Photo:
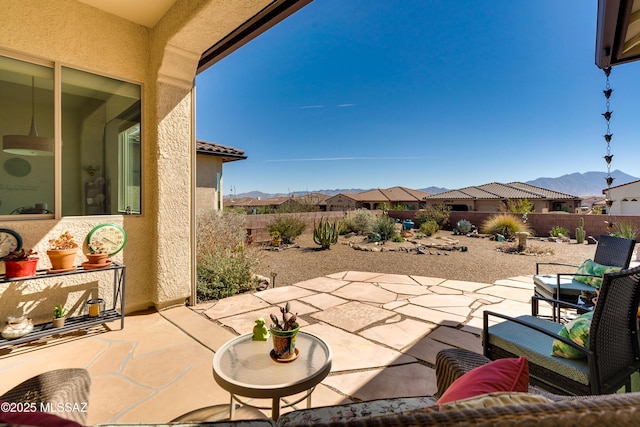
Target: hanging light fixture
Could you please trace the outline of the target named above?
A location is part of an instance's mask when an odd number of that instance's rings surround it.
[[[10,154],[29,156],[52,156],[54,151],[54,140],[50,138],[38,136],[35,121],[35,85],[34,78],[32,75],[32,110],[31,127],[28,135],[3,135],[3,151]]]

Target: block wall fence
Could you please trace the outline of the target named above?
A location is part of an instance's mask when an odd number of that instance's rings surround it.
[[[575,238],[575,230],[578,226],[580,217],[584,219],[584,228],[587,236],[590,235],[596,237],[602,234],[610,234],[605,221],[620,222],[630,222],[635,224],[638,229],[640,229],[640,216],[614,215],[575,214],[565,213],[529,213],[527,216],[527,222],[534,231],[536,236],[548,236],[551,229],[556,226],[562,227],[568,230],[571,238]],[[448,223],[444,228],[448,230],[452,230],[458,221],[464,219],[479,227],[482,222],[488,217],[497,213],[495,212],[479,212],[471,211],[463,212],[451,211]],[[409,218],[411,220],[417,211],[389,211],[389,216],[403,220]]]
[[[609,234],[605,221],[620,222],[632,222],[640,230],[640,216],[626,216],[558,213],[528,213],[527,222],[534,231],[536,236],[548,236],[551,229],[557,225],[568,230],[571,238],[575,238],[575,231],[580,218],[584,218],[584,228],[587,234],[596,237],[602,234]],[[254,241],[269,241],[268,224],[280,215],[294,215],[303,220],[308,225],[303,234],[312,234],[314,222],[324,218],[333,221],[345,218],[350,212],[331,211],[333,212],[310,212],[290,214],[274,214],[246,215],[245,226],[248,236]],[[452,211],[445,230],[452,230],[460,219],[465,219],[478,226],[489,216],[496,214],[496,212],[478,212],[472,211],[462,212]],[[400,220],[413,219],[417,211],[401,211],[389,210],[389,216]],[[373,212],[380,214],[383,213],[378,210]]]

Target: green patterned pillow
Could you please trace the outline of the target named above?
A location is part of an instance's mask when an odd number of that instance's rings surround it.
[[[607,266],[599,264],[589,259],[587,259],[579,266],[575,274],[587,274],[592,276],[574,276],[574,280],[590,285],[596,288],[600,288],[602,281],[602,276],[606,273],[618,272],[622,269],[621,267]]]
[[[590,328],[593,315],[593,311],[591,311],[579,316],[565,325],[563,327],[557,334],[574,342],[575,343],[588,349],[589,341]],[[586,358],[585,354],[559,340],[554,340],[552,347],[552,355],[569,359],[575,359]]]

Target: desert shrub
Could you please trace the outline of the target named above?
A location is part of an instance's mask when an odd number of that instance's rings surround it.
[[[427,236],[430,236],[436,233],[440,228],[439,224],[434,220],[430,219],[425,222],[421,224],[420,229],[419,227],[420,232]]]
[[[457,222],[456,227],[457,233],[462,234],[466,234],[470,232],[471,232],[472,226],[471,222],[465,219],[462,219]]]
[[[509,239],[514,237],[516,232],[531,232],[530,227],[517,217],[510,214],[504,213],[502,214],[496,214],[489,217],[482,223],[481,228],[482,233],[495,235],[500,234]]]
[[[390,240],[397,234],[395,227],[395,220],[384,215],[379,217],[378,217],[373,227],[373,234],[379,236],[379,240],[385,241]]]
[[[636,239],[637,235],[639,234],[640,230],[636,225],[636,224],[630,221],[619,221],[614,223],[613,230],[610,235],[617,237],[627,238],[632,239]]]
[[[244,215],[215,212],[208,212],[197,216],[196,235],[196,263],[197,277],[196,296],[199,301],[218,299],[234,295],[240,292],[254,290],[256,285],[252,278],[252,271],[260,263],[260,257],[257,249],[245,245],[246,233],[244,226]]]
[[[501,212],[522,213],[532,213],[535,211],[535,207],[534,203],[525,198],[526,199],[508,199],[502,203],[500,210]]]
[[[564,227],[558,226],[554,226],[550,231],[550,236],[554,237],[558,237],[561,235],[565,237],[569,236],[568,232]]]
[[[356,211],[346,218],[343,222],[343,229],[341,234],[352,233],[364,235],[368,235],[371,233],[376,222],[377,215],[367,209],[357,209]]]
[[[282,239],[282,242],[286,244],[290,244],[299,236],[303,233],[306,228],[306,223],[296,215],[288,214],[286,215],[278,215],[270,222],[267,228],[270,234],[277,232]]]
[[[438,229],[443,228],[448,221],[450,214],[451,208],[445,205],[430,205],[420,210],[415,214],[414,221],[419,228],[423,224],[430,220],[432,220],[436,222],[438,226]]]

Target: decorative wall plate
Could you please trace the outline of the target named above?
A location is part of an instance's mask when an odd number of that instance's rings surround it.
[[[7,173],[15,177],[23,177],[28,175],[31,171],[31,165],[27,160],[17,157],[7,159],[4,163],[4,168]]]

